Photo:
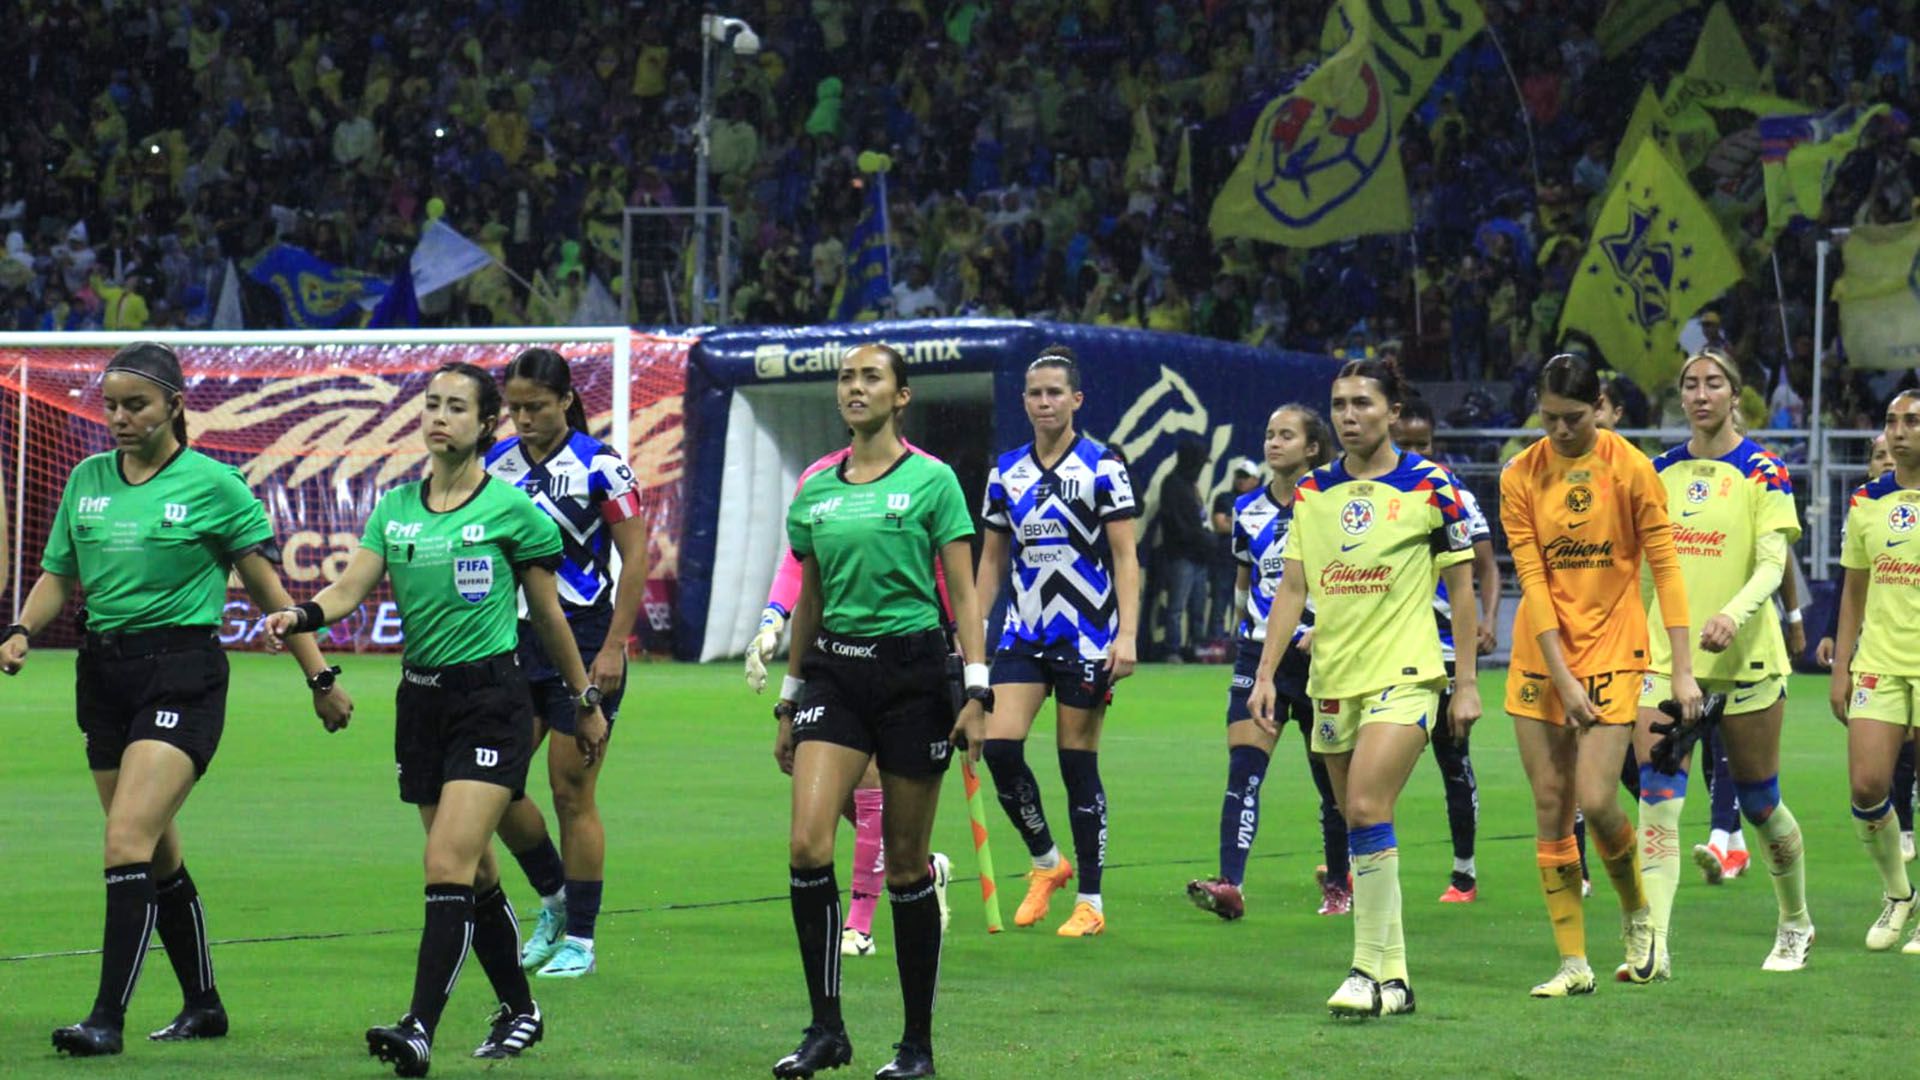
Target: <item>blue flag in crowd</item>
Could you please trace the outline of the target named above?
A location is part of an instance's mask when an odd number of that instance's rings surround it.
[[[862,311],[879,309],[890,294],[892,288],[887,239],[883,176],[874,175],[867,186],[865,206],[850,238],[842,297],[834,318],[837,322],[852,322]]]
[[[367,324],[369,329],[396,328],[410,328],[419,326],[421,315],[415,288],[414,275],[410,267],[403,267],[395,274],[384,295],[379,300]]]
[[[305,329],[329,329],[360,325],[365,311],[377,303],[388,289],[388,281],[362,272],[335,266],[300,248],[280,243],[263,254],[250,269],[248,276],[272,289],[286,308],[287,326]]]

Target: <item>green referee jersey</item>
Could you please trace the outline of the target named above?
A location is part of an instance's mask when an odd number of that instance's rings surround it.
[[[788,537],[795,556],[817,560],[823,592],[822,626],[833,633],[856,637],[884,637],[938,628],[943,618],[934,568],[942,545],[975,533],[963,493],[950,466],[922,455],[907,453],[882,477],[859,485],[843,479],[845,464],[810,476],[798,492],[788,514]]]
[[[559,557],[562,539],[557,524],[518,488],[488,477],[462,505],[442,512],[427,509],[427,481],[410,482],[384,494],[369,518],[359,546],[382,554],[402,623],[405,661],[419,667],[435,667],[464,663],[513,650],[517,643],[516,567]]]
[[[211,626],[221,622],[231,564],[251,548],[271,548],[273,536],[265,511],[236,469],[184,446],[154,475],[138,485],[126,481],[118,452],[99,453],[83,460],[69,477],[40,563],[44,571],[78,579],[84,593],[89,631],[132,632],[179,626]]]

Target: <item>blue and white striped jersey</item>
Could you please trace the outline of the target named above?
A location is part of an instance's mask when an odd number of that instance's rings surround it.
[[[1232,551],[1236,561],[1249,569],[1249,598],[1239,623],[1239,636],[1258,642],[1265,641],[1269,615],[1283,571],[1283,556],[1293,516],[1292,505],[1282,506],[1272,497],[1270,484],[1263,486],[1236,499],[1231,537]],[[1313,615],[1310,600],[1299,627],[1290,628],[1290,640],[1298,641],[1302,628],[1312,625]]]
[[[1451,618],[1452,612],[1445,582],[1437,583],[1434,607],[1444,662],[1450,665],[1456,658]],[[1476,497],[1456,477],[1455,485],[1460,497],[1461,506],[1468,523],[1471,542],[1491,541],[1490,527],[1479,506]]]
[[[1110,551],[1105,532],[1107,522],[1134,518],[1138,512],[1128,471],[1116,453],[1081,434],[1051,469],[1042,467],[1030,443],[1001,455],[989,475],[981,515],[985,526],[1010,535],[1013,594],[998,647],[1073,645],[1082,659],[1103,659],[1117,631],[1118,619]]]
[[[485,466],[490,475],[519,487],[560,526],[563,546],[562,561],[556,573],[559,599],[570,616],[577,611],[602,609],[611,605],[613,589],[612,564],[613,553],[610,524],[636,516],[640,511],[638,486],[632,471],[613,449],[583,432],[574,431],[545,461],[531,461],[517,436],[502,440],[486,451]]]

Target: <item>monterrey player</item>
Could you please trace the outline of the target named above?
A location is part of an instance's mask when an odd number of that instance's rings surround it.
[[[581,656],[589,659],[589,676],[602,695],[601,707],[611,729],[624,693],[626,639],[641,609],[647,576],[647,535],[635,477],[618,452],[590,436],[584,406],[573,386],[567,360],[553,349],[533,348],[521,352],[504,370],[505,401],[517,433],[487,449],[487,473],[518,487],[560,526],[564,552],[555,576],[560,603]],[[572,738],[549,741],[548,772],[560,829],[560,852],[556,852],[537,804],[523,796],[509,805],[498,831],[542,899],[541,917],[521,953],[521,964],[544,977],[577,978],[595,970],[594,935],[603,889],[605,837],[594,794],[605,752],[589,764]],[[519,657],[534,701],[536,749],[547,730],[573,736],[577,712],[558,670],[546,655],[530,621],[519,622]],[[621,564],[616,582],[611,563],[616,550]]]
[[[1742,382],[1737,367],[1720,352],[1708,351],[1687,360],[1677,381],[1691,429],[1690,439],[1653,459],[1674,525],[1673,540],[1702,657],[1694,673],[1703,690],[1727,695],[1723,736],[1739,807],[1763,839],[1780,909],[1774,946],[1762,970],[1783,972],[1803,970],[1814,932],[1806,907],[1802,833],[1779,793],[1779,742],[1791,658],[1770,601],[1781,585],[1791,548],[1801,531],[1786,465],[1739,431],[1734,417]],[[1687,786],[1686,761],[1673,773],[1661,773],[1651,762],[1659,704],[1671,697],[1672,650],[1663,635],[1652,637],[1651,668],[1643,680],[1635,738],[1641,776],[1639,814],[1643,873],[1663,976],[1668,970],[1667,938],[1680,867],[1679,824]],[[1658,597],[1649,612],[1649,623],[1661,623]]]
[[[1300,482],[1270,627],[1294,626],[1311,596],[1317,615],[1308,692],[1319,704],[1312,744],[1325,758],[1347,823],[1354,880],[1354,950],[1350,973],[1327,1003],[1334,1015],[1358,1017],[1413,1013],[1403,934],[1394,806],[1435,722],[1451,722],[1462,739],[1479,715],[1476,657],[1478,611],[1473,599],[1471,531],[1450,473],[1393,445],[1389,429],[1407,395],[1406,383],[1392,362],[1364,359],[1343,365],[1333,384],[1330,411],[1345,453]],[[1436,711],[1447,681],[1432,613],[1432,582],[1443,575],[1456,605],[1456,687],[1446,721]],[[1267,635],[1248,707],[1263,728],[1275,732],[1276,666],[1285,635]]]
[[[1891,948],[1917,906],[1896,833],[1889,789],[1894,763],[1920,716],[1920,653],[1912,645],[1920,636],[1920,549],[1920,520],[1920,391],[1904,390],[1886,408],[1885,437],[1894,468],[1853,492],[1844,529],[1841,562],[1845,569],[1830,691],[1830,708],[1848,727],[1849,774],[1855,829],[1883,878],[1883,912],[1868,931],[1866,944],[1872,951]],[[1919,931],[1903,947],[1902,952],[1920,955]]]
[[[1032,926],[1047,914],[1051,895],[1075,874],[1052,840],[1033,773],[1024,759],[1024,742],[1047,694],[1056,695],[1058,756],[1069,804],[1075,854],[1080,861],[1080,889],[1072,915],[1057,931],[1060,936],[1093,936],[1106,928],[1100,889],[1106,846],[1106,798],[1097,767],[1099,737],[1112,683],[1133,672],[1140,589],[1133,525],[1137,510],[1127,468],[1113,451],[1075,431],[1072,418],[1083,399],[1078,361],[1070,348],[1057,345],[1045,348],[1026,370],[1024,401],[1035,439],[1000,456],[988,479],[982,512],[985,534],[977,580],[981,611],[990,611],[1013,559],[1013,593],[991,671],[997,708],[988,718],[985,754],[1000,800],[1034,858],[1027,894],[1016,911],[1015,926]]]
[[[1186,894],[1195,905],[1231,921],[1245,914],[1241,886],[1259,820],[1261,790],[1277,738],[1255,722],[1247,706],[1268,627],[1267,621],[1284,563],[1283,554],[1293,519],[1296,485],[1306,473],[1330,461],[1334,442],[1325,421],[1309,407],[1291,403],[1275,410],[1266,423],[1265,459],[1273,478],[1269,484],[1236,499],[1232,537],[1233,556],[1241,563],[1236,580],[1237,609],[1242,611],[1236,661],[1226,710],[1230,776],[1220,818],[1218,876],[1189,882]],[[1347,835],[1324,760],[1311,750],[1312,706],[1306,692],[1313,613],[1308,610],[1280,659],[1276,684],[1287,705],[1276,726],[1292,718],[1308,745],[1307,760],[1319,795],[1324,856],[1322,915],[1345,914],[1350,910]]]

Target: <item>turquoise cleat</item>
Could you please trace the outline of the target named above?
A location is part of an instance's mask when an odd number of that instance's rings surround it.
[[[567,936],[561,946],[548,963],[535,973],[537,977],[556,978],[578,978],[594,972],[596,964],[592,941]]]
[[[543,967],[560,951],[565,938],[565,910],[550,908],[543,904],[539,918],[532,934],[522,948],[520,960],[523,969],[535,969]]]

